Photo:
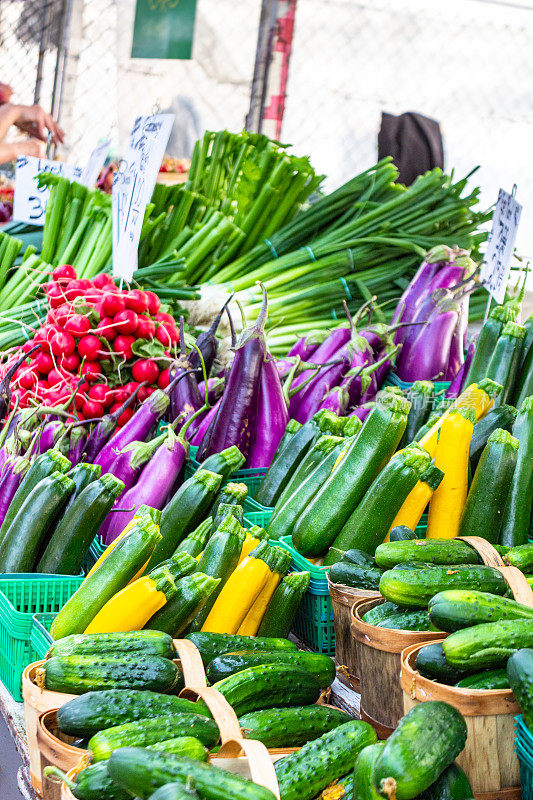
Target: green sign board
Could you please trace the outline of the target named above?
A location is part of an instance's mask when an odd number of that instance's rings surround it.
[[[197,0],[136,0],[136,7],[131,58],[166,59],[190,59],[191,57]]]

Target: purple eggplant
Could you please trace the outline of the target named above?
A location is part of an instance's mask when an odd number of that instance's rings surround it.
[[[210,405],[212,405],[217,401],[224,391],[224,382],[223,378],[214,377],[208,378],[207,385],[207,398]],[[205,397],[205,384],[203,381],[198,384],[198,390],[203,401]]]
[[[220,323],[222,316],[233,296],[233,293],[225,303],[217,315],[208,331],[200,333],[196,341],[196,345],[201,352],[205,367],[207,378],[209,376],[218,351],[218,341],[216,337],[216,332]],[[189,358],[190,367],[195,371],[196,380],[199,381],[203,379],[203,374],[200,357],[197,351],[194,349]]]
[[[350,328],[344,327],[338,327],[331,331],[323,342],[313,353],[313,364],[322,365],[334,359],[339,350],[349,342],[352,334]],[[294,380],[292,384],[292,389],[295,389],[306,381],[308,376],[304,374],[299,374]],[[290,411],[292,417],[292,407]]]
[[[275,360],[268,352],[261,368],[260,386],[254,434],[252,439],[246,464],[248,468],[265,468],[269,467],[276,452],[289,420],[288,410]]]
[[[156,509],[162,509],[178,478],[188,453],[188,446],[182,436],[177,436],[170,426],[165,437],[149,461],[145,465],[137,481],[134,486],[122,494],[117,503],[117,507],[125,510],[115,511],[110,514],[111,519],[107,526],[105,537],[106,544],[111,543],[122,531],[131,520],[140,506],[144,504]]]
[[[135,390],[120,407],[115,412],[105,415],[101,418],[93,429],[86,442],[84,456],[86,462],[93,463],[95,459],[116,429],[118,420],[122,414],[134,401],[140,388],[146,384],[142,383]]]
[[[191,446],[200,447],[209,428],[215,420],[222,398],[220,398],[213,407],[206,411],[204,415],[198,418],[200,421],[197,427],[192,426],[189,429],[189,439]]]
[[[364,422],[366,418],[369,414],[375,404],[373,403],[367,403],[367,404],[359,406],[350,412],[348,416],[355,416],[361,420],[361,422]]]
[[[340,358],[339,361],[326,368],[320,375],[315,378],[302,394],[298,407],[294,415],[290,414],[295,419],[302,424],[305,424],[319,409],[326,393],[334,386],[336,386],[342,378],[349,366],[351,357],[347,354]]]
[[[320,406],[320,409],[326,409],[334,412],[339,416],[344,416],[349,405],[349,394],[347,389],[342,385],[333,387],[325,396]]]
[[[50,422],[46,422],[41,432],[39,447],[41,454],[53,448],[64,431],[64,426],[62,422],[58,421],[52,421]]]
[[[42,346],[42,342],[33,347],[14,362],[7,370],[0,381],[0,420],[4,420],[8,414],[11,402],[12,394],[10,386],[12,377],[24,361],[34,352]]]
[[[70,432],[69,439],[69,447],[67,456],[70,462],[72,467],[76,466],[81,460],[86,442],[87,436],[87,430],[82,426],[73,426]]]
[[[446,393],[446,397],[457,398],[462,392],[464,387],[463,386],[464,382],[472,361],[476,346],[477,336],[470,342],[464,361],[459,370],[452,380],[449,388]]]
[[[184,332],[184,320],[182,315],[180,318],[180,358],[170,372],[170,380],[173,381],[179,374],[184,378],[176,383],[170,395],[170,411],[171,421],[177,419],[181,414],[185,415],[186,420],[202,406],[202,397],[199,391],[196,375],[193,371],[192,365],[187,356]]]
[[[211,429],[204,438],[207,442],[203,442],[197,458],[202,461],[211,454],[220,452],[230,446],[235,445],[247,459],[255,425],[262,364],[265,356],[264,337],[264,326],[266,322],[268,308],[266,291],[263,286],[263,303],[255,325],[243,331],[239,340],[219,408]]]
[[[399,362],[398,373],[401,380],[412,382],[416,380],[437,380],[445,374],[448,364],[451,343],[453,335],[459,316],[459,309],[455,302],[446,300],[433,312],[426,325],[421,329],[414,343],[410,348],[406,358],[401,353],[401,370]]]
[[[348,372],[344,377],[342,384],[343,388],[347,390],[348,394],[348,406],[354,405],[358,402],[361,392],[361,381],[359,375],[360,371],[365,367],[373,363],[372,348],[366,337],[356,336],[352,341],[353,351]]]
[[[299,356],[302,361],[308,361],[312,355],[325,340],[327,335],[328,335],[326,331],[315,331],[299,339],[290,349],[287,354],[287,358]]]
[[[10,504],[24,476],[28,470],[30,463],[27,458],[20,456],[4,465],[7,469],[3,469],[0,484],[0,525],[2,524]]]
[[[450,350],[447,368],[444,377],[444,381],[451,381],[457,374],[464,362],[464,350],[463,346],[464,332],[464,326],[463,321],[465,316],[462,303],[459,303],[459,313],[457,322],[450,345]]]

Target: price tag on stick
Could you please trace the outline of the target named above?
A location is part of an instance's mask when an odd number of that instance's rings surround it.
[[[72,180],[79,180],[82,172],[81,168],[60,162],[28,156],[20,156],[17,160],[15,175],[15,190],[14,195],[13,220],[39,226],[44,226],[46,208],[49,197],[49,187],[38,187],[37,180],[38,176],[43,173],[50,173],[62,176]]]
[[[481,268],[480,279],[487,290],[498,303],[504,302],[506,289],[510,272],[511,260],[514,248],[522,207],[515,199],[514,194],[509,194],[500,188],[497,202],[493,216],[492,226],[484,262]]]
[[[90,155],[87,163],[81,175],[80,182],[81,183],[90,188],[94,187],[109,151],[110,144],[110,140],[106,140],[106,141],[96,146]]]
[[[112,202],[113,230],[113,275],[130,282],[137,267],[138,248],[145,210],[152,194],[174,120],[174,114],[156,114],[151,116],[137,117],[125,153],[118,170],[113,177]]]

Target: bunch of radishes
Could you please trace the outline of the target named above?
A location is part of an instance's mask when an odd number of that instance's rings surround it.
[[[11,383],[13,396],[22,408],[38,403],[51,407],[63,404],[71,398],[80,419],[93,419],[118,409],[132,393],[139,389],[137,399],[140,403],[157,388],[165,389],[169,382],[169,366],[175,355],[172,351],[179,340],[179,333],[174,317],[161,310],[161,302],[155,293],[138,289],[119,290],[108,273],[97,275],[93,280],[77,278],[75,269],[68,264],[54,268],[51,281],[44,287],[49,307],[45,323],[23,347],[25,353],[38,344],[42,345],[16,370]],[[123,425],[133,414],[134,408],[128,407],[121,416],[118,425]],[[17,359],[15,355],[8,359],[4,371]]]

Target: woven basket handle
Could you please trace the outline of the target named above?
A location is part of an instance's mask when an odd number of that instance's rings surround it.
[[[456,537],[459,539],[466,542],[476,550],[481,557],[483,562],[486,566],[499,567],[505,566],[504,561],[492,544],[481,537],[475,536],[467,536],[463,537]]]
[[[518,602],[533,607],[533,592],[523,573],[517,567],[511,566],[504,566],[502,567],[497,567],[504,577],[512,591],[514,599]]]
[[[186,639],[174,639],[173,644],[180,659],[181,665],[183,671],[185,686],[207,687],[207,682],[204,668],[200,652],[193,642]]]

